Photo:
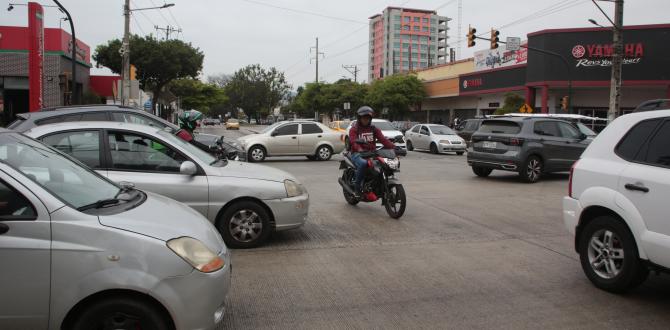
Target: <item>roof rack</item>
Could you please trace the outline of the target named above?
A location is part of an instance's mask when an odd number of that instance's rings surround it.
[[[60,106],[48,107],[40,109],[39,112],[54,111],[58,110],[77,109],[81,108],[102,107],[112,107],[119,108],[136,110],[140,110],[139,108],[127,106],[111,104],[88,104],[84,105],[74,105]]]
[[[657,99],[653,100],[649,100],[643,102],[635,108],[633,112],[640,112],[656,110],[670,109],[670,99]]]

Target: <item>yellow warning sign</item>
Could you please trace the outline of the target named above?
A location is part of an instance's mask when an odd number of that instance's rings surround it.
[[[519,108],[519,112],[524,113],[532,113],[533,111],[532,107],[525,103]]]

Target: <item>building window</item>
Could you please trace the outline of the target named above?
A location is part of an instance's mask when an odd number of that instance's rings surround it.
[[[408,31],[410,30],[410,26],[408,25],[404,25],[403,28],[403,30]]]
[[[432,18],[431,21],[431,25],[436,25],[437,24],[437,20],[434,18]]]
[[[398,15],[394,15],[393,18],[394,21],[399,22],[401,19],[402,18]]]
[[[430,31],[433,33],[437,32],[436,31],[436,28],[432,27],[431,29],[430,27]]]
[[[408,16],[404,16],[403,18],[403,22],[410,22],[410,17]]]
[[[423,32],[428,32],[429,30],[430,29],[426,26],[423,26],[422,29]]]
[[[401,25],[399,24],[394,24],[394,30],[398,31],[401,30]]]
[[[423,18],[423,23],[426,24],[430,21],[429,20],[428,18]]]
[[[428,48],[428,46],[426,45],[421,45],[420,48],[422,51],[426,51]]]
[[[411,38],[412,41],[418,41],[419,39],[419,37],[415,35],[412,35]]]
[[[409,44],[407,43],[403,43],[402,46],[403,49],[405,49],[409,48]]]
[[[420,27],[418,26],[414,26],[413,29],[415,31],[420,31]]]
[[[420,17],[414,17],[414,22],[418,22],[416,23],[420,22]]]

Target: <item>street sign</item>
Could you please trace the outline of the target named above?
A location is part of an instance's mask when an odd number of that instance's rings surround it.
[[[524,113],[532,113],[533,111],[532,107],[525,103],[519,108],[519,112]]]
[[[520,37],[507,37],[506,40],[506,50],[509,51],[516,51],[520,49],[521,39]]]
[[[350,110],[350,102],[346,102],[343,104],[343,108],[346,110]]]

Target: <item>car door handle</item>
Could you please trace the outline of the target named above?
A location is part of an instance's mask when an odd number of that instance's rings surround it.
[[[9,226],[3,223],[0,223],[0,235],[7,233],[9,230]]]
[[[323,136],[321,135],[316,136],[319,138],[320,138]]]
[[[625,186],[624,186],[627,190],[638,191],[646,193],[649,192],[649,188],[645,187],[641,185],[636,184],[632,184],[628,183],[630,184],[625,184]]]
[[[293,136],[292,139],[297,139],[297,137],[295,136]]]

